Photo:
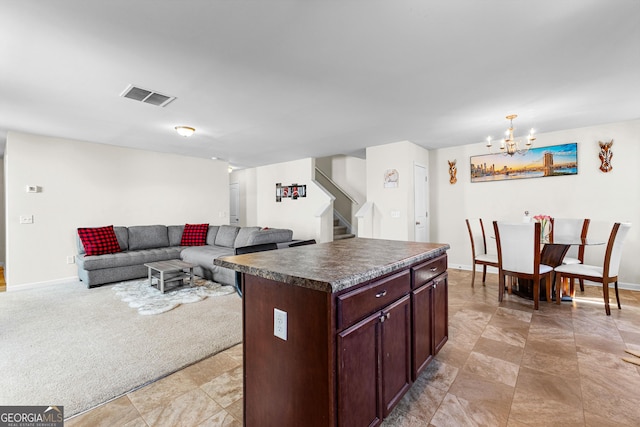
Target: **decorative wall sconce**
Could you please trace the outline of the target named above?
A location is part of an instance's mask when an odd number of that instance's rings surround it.
[[[457,159],[452,160],[454,161],[448,161],[449,166],[450,184],[455,184],[457,181],[456,173],[457,175],[457,169],[456,165]]]
[[[612,169],[611,158],[612,160],[613,152],[611,151],[611,147],[613,143],[613,139],[609,142],[604,143],[599,141],[600,150],[599,155],[601,162],[600,170],[605,173],[610,172]]]

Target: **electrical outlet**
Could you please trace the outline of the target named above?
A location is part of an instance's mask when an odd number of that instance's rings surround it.
[[[75,256],[73,255],[69,256],[67,256],[66,260],[67,264],[74,264],[75,262]]]
[[[287,339],[287,312],[274,308],[274,335],[286,341]]]

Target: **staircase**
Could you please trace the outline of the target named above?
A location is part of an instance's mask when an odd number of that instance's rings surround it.
[[[349,238],[353,238],[356,236],[353,234],[347,233],[347,227],[343,225],[340,225],[339,221],[338,219],[334,219],[333,236],[334,241],[337,240],[347,239]]]

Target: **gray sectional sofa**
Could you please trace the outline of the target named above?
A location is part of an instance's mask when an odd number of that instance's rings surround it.
[[[78,253],[76,260],[79,278],[90,288],[109,283],[147,277],[148,270],[144,263],[173,259],[180,259],[195,265],[194,274],[226,285],[235,285],[235,271],[214,265],[213,260],[218,257],[233,255],[235,248],[267,243],[274,243],[285,246],[292,242],[292,229],[263,229],[259,227],[240,227],[227,225],[209,226],[205,246],[180,246],[184,225],[144,225],[143,226],[113,227],[122,252],[109,254],[86,256],[81,240],[77,237]]]

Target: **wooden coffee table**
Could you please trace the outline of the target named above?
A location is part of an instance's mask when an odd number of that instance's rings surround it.
[[[170,260],[147,263],[143,264],[148,268],[149,285],[153,287],[152,278],[158,278],[158,284],[157,288],[163,293],[168,289],[164,288],[166,284],[176,282],[180,283],[170,289],[183,285],[183,280],[188,278],[191,286],[193,285],[193,271],[194,265],[178,259],[174,260]],[[188,269],[188,272],[183,271]]]

